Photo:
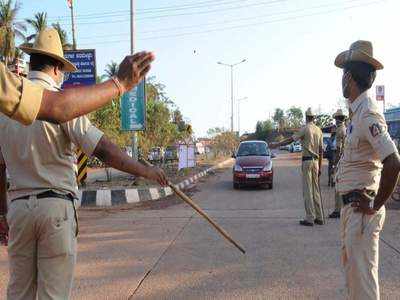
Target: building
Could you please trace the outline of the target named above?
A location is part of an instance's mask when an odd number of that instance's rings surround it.
[[[390,135],[396,142],[397,145],[400,140],[400,107],[396,107],[396,108],[387,109],[384,114],[388,127],[388,131]]]

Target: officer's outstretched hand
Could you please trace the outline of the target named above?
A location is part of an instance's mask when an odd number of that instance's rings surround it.
[[[0,245],[8,246],[8,236],[9,228],[7,222],[7,221],[4,217],[0,217]]]
[[[353,202],[351,206],[355,208],[354,210],[356,213],[360,213],[368,215],[372,215],[376,213],[377,211],[369,206],[369,203],[373,203],[374,198],[370,196],[363,192],[360,192],[361,200],[362,201]]]
[[[147,167],[146,173],[145,176],[146,178],[157,182],[162,186],[167,186],[168,184],[168,180],[163,170],[159,168],[153,166],[151,167]]]
[[[126,56],[119,66],[118,70],[117,77],[119,81],[122,85],[125,91],[129,91],[142,81],[151,68],[151,64],[155,58],[154,54],[150,52],[143,51],[130,56]]]

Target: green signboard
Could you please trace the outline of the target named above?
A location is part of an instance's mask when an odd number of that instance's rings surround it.
[[[121,105],[121,130],[128,131],[140,131],[145,130],[146,124],[146,104],[145,83],[144,79],[139,85],[130,91],[126,93],[122,96]]]

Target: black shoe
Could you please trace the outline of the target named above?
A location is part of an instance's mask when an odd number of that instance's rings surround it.
[[[329,215],[329,218],[340,218],[340,212],[335,211],[333,212]]]
[[[315,219],[314,222],[315,224],[320,225],[324,225],[324,222],[321,220]]]
[[[313,223],[306,220],[301,220],[299,223],[300,225],[305,226],[314,226],[314,224]]]

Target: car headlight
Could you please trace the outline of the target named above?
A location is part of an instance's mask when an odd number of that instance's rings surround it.
[[[264,172],[270,172],[272,169],[272,162],[268,162],[270,163],[267,163],[265,167],[263,169]]]
[[[243,171],[242,167],[239,165],[235,165],[234,168],[235,173],[236,172],[240,172]]]

